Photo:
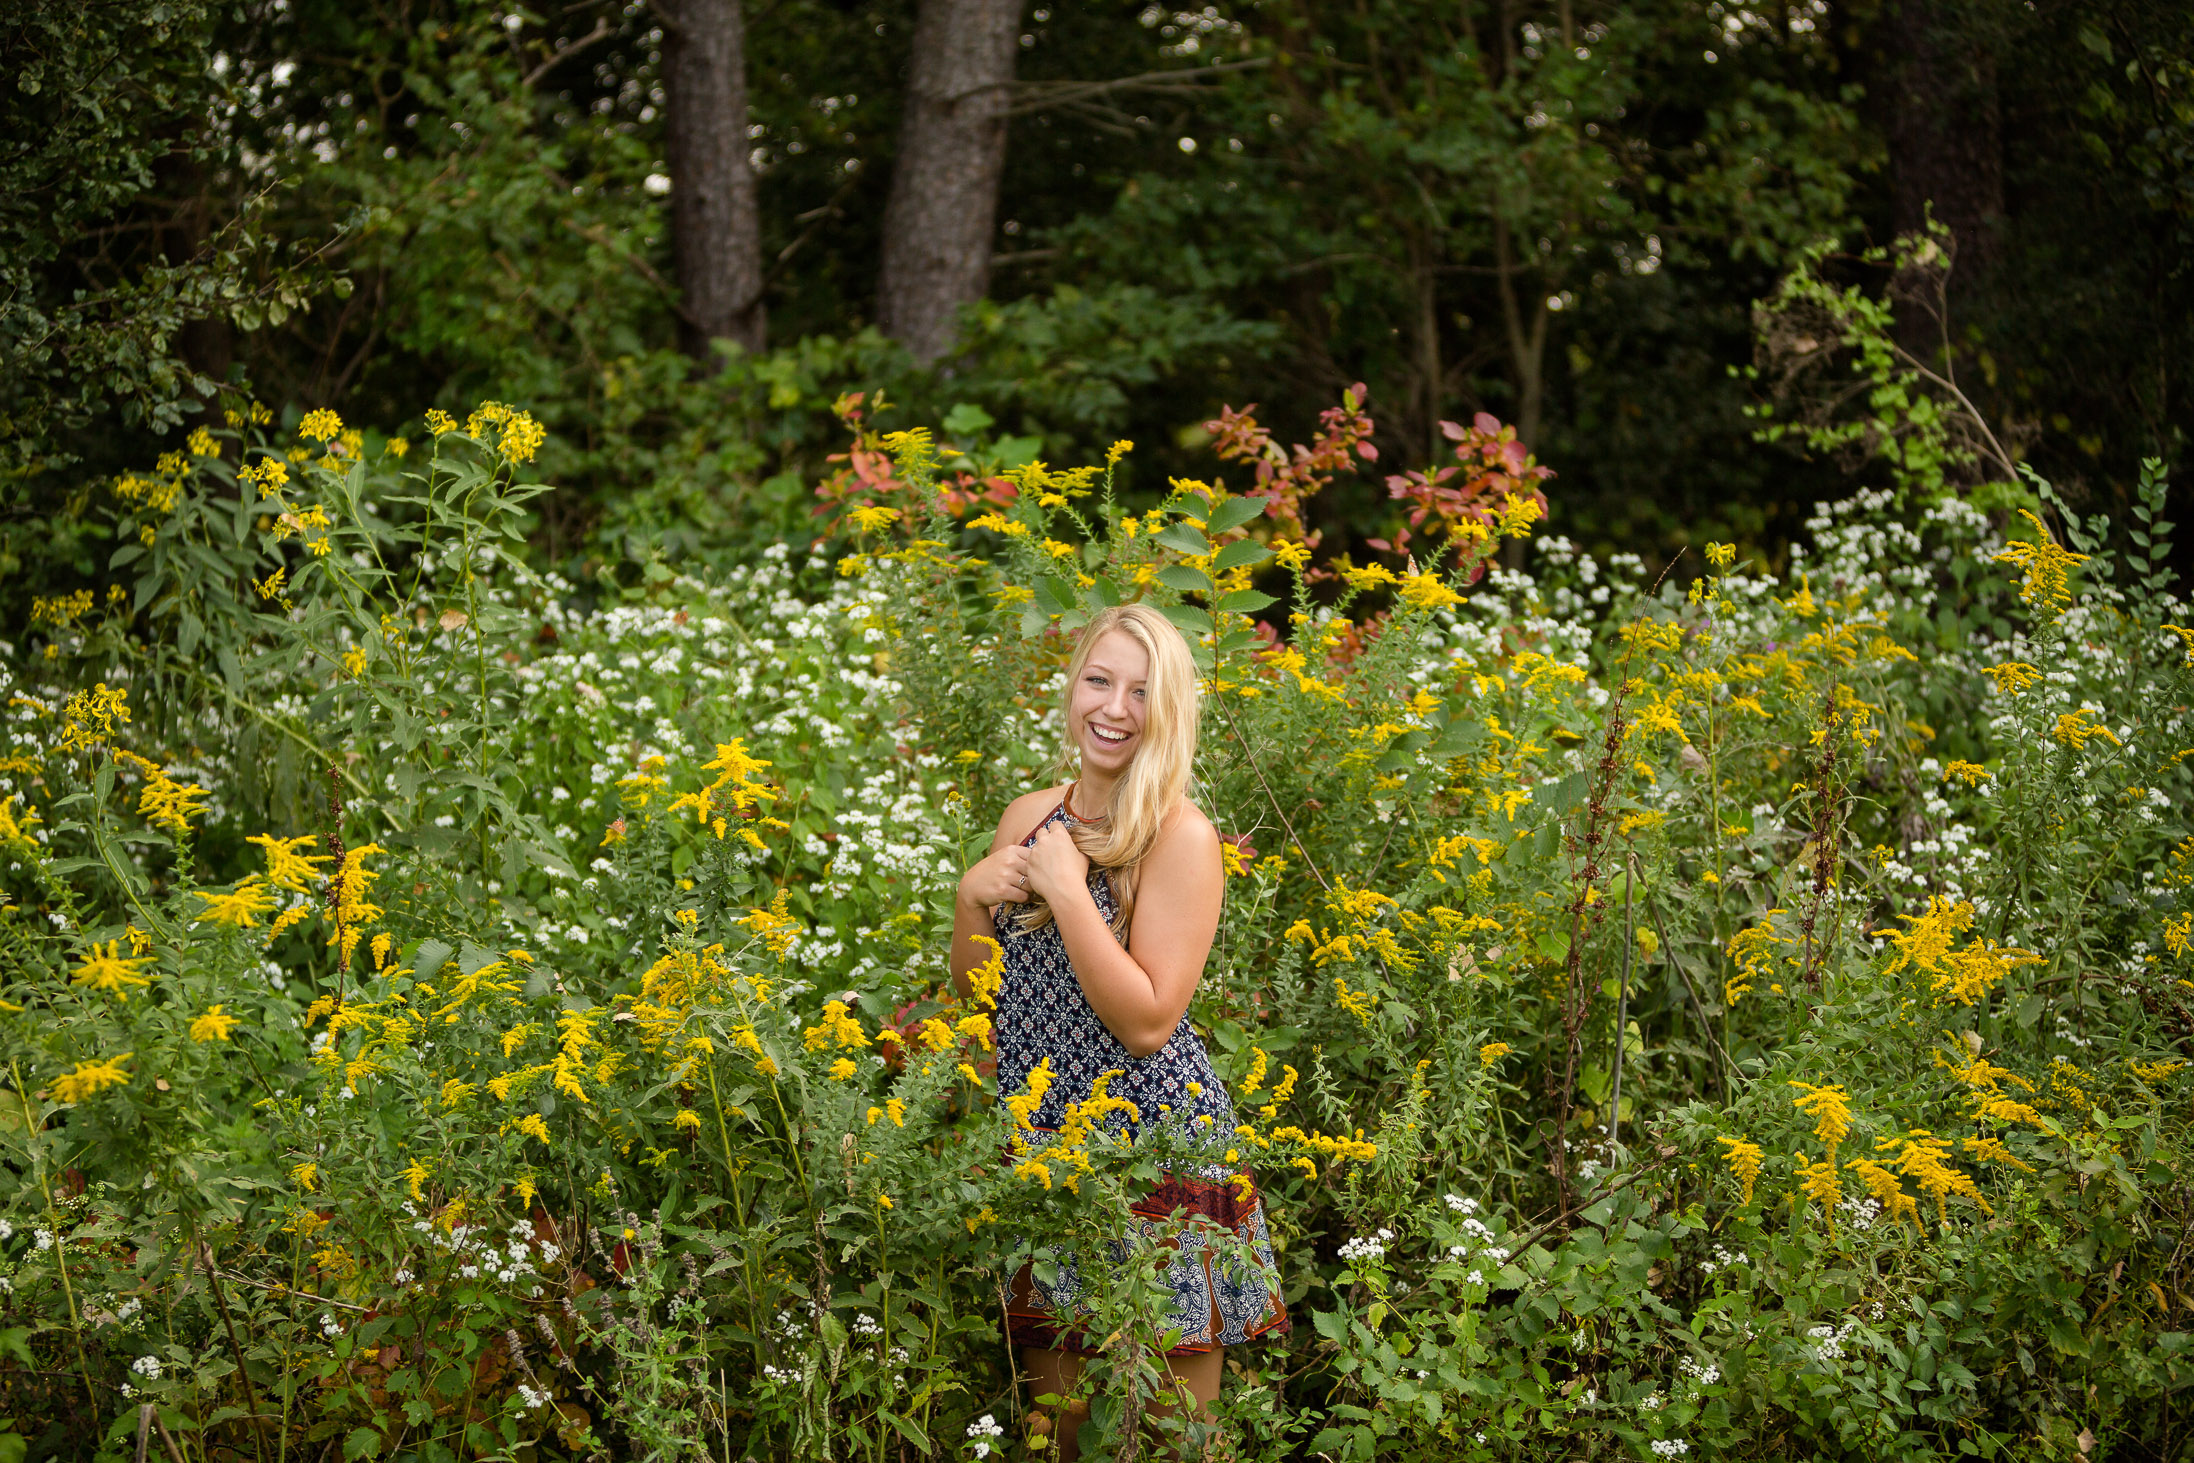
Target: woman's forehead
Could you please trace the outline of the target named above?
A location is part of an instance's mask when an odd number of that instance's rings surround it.
[[[1135,638],[1121,631],[1113,630],[1102,635],[1093,647],[1085,663],[1087,668],[1103,670],[1132,679],[1147,676],[1149,665],[1149,653]]]

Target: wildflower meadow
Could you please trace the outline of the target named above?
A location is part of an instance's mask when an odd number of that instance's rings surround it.
[[[426,414],[401,436],[237,397],[152,467],[86,488],[80,516],[109,545],[96,586],[45,597],[7,637],[0,739],[0,1459],[1044,1459],[1059,1445],[1028,1411],[1000,1325],[1007,1280],[1070,1245],[1122,1244],[1130,1263],[1083,1275],[1094,1336],[1083,1456],[1255,1459],[2176,1459],[2194,1446],[2188,1042],[2194,1038],[2194,616],[2173,579],[2160,467],[2117,519],[2075,510],[2031,473],[1962,492],[1941,479],[1962,438],[1913,410],[1776,561],[1704,541],[1656,571],[1563,537],[1561,484],[1493,417],[1445,425],[1446,457],[1410,468],[1372,460],[1373,403],[1349,392],[1304,444],[1278,442],[1247,407],[1210,423],[1209,471],[1127,499],[1132,443],[1076,465],[976,468],[970,443],[855,395],[808,535],[706,576],[648,558],[560,576],[529,552],[543,430],[521,406]],[[986,969],[961,999],[945,974],[954,888],[1009,797],[1056,780],[1061,667],[1083,621],[1129,598],[1157,604],[1193,643],[1205,680],[1196,797],[1227,839],[1225,915],[1191,1012],[1244,1119],[1231,1148],[1265,1190],[1293,1333],[1237,1356],[1209,1421],[1161,1417],[1165,1244],[1126,1246],[1126,1206],[1182,1150],[1162,1121],[1118,1141],[1100,1083],[1039,1146],[1030,1091],[997,1090]],[[1340,474],[1382,476],[1408,528],[1363,562],[1323,553],[1305,507]]]

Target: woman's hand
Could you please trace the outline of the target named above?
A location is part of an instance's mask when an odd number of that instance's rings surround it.
[[[1031,891],[1029,879],[1030,848],[1016,844],[991,853],[967,871],[960,882],[959,893],[962,900],[986,909],[1006,903],[1028,902]]]
[[[1028,849],[1027,874],[1030,885],[1055,910],[1068,900],[1077,897],[1089,899],[1087,887],[1089,860],[1076,844],[1070,831],[1063,823],[1046,825],[1038,834],[1032,847]]]

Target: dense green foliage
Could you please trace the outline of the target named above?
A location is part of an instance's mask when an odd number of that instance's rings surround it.
[[[1238,1350],[1217,1419],[1234,1457],[2176,1457],[2186,1450],[2187,1069],[2194,917],[2184,617],[2153,471],[2126,526],[2066,510],[2041,478],[1996,489],[2001,511],[1913,486],[1822,505],[1784,575],[1713,543],[1669,577],[1539,535],[1521,569],[1488,567],[1504,538],[1539,534],[1539,469],[1490,419],[1453,432],[1456,475],[1420,478],[1411,570],[1315,563],[1296,533],[1370,421],[1346,401],[1303,452],[1239,417],[1211,423],[1222,453],[1261,465],[1256,497],[1184,478],[1155,510],[1120,502],[1124,442],[1097,468],[1018,467],[998,491],[940,469],[929,433],[860,434],[823,494],[830,538],[712,582],[650,563],[582,585],[530,568],[511,546],[539,504],[536,422],[496,405],[399,446],[308,416],[302,442],[249,412],[91,512],[125,542],[111,590],[50,604],[8,676],[0,1040],[10,1076],[1,1384],[30,1457],[120,1456],[157,1420],[188,1457],[1039,1456],[996,1318],[1025,1237],[1100,1245],[1184,1137],[1153,1121],[1133,1147],[1107,1141],[1099,1095],[1050,1147],[1017,1151],[1013,1105],[989,1077],[986,1014],[943,982],[953,886],[1005,798],[1047,779],[1066,638],[1096,605],[1147,594],[1193,638],[1208,676],[1198,797],[1235,842],[1225,920],[1192,1010],[1244,1118],[1233,1148],[1268,1190],[1294,1332],[1279,1348]],[[1168,1327],[1145,1266],[1091,1274],[1093,1445],[1133,1446]],[[1878,433],[1907,472],[1961,450],[1893,368]],[[1840,317],[1862,359],[1881,345],[1863,301],[1799,275],[1780,309]]]

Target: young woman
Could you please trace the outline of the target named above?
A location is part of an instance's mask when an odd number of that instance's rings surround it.
[[[972,936],[992,935],[1003,947],[1004,976],[996,1014],[999,1090],[1024,1091],[1029,1071],[1048,1057],[1054,1080],[1031,1121],[1052,1130],[1102,1073],[1117,1071],[1108,1092],[1133,1102],[1143,1123],[1165,1118],[1212,1135],[1216,1162],[1173,1175],[1132,1209],[1145,1234],[1178,1210],[1203,1215],[1249,1242],[1258,1263],[1247,1267],[1213,1256],[1193,1230],[1183,1234],[1168,1273],[1175,1301],[1161,1328],[1180,1327],[1184,1343],[1167,1357],[1176,1382],[1200,1409],[1218,1396],[1225,1347],[1287,1331],[1262,1205],[1253,1185],[1217,1163],[1237,1125],[1231,1104],[1185,1014],[1217,930],[1225,876],[1214,826],[1185,796],[1197,740],[1198,682],[1188,647],[1172,624],[1147,605],[1106,609],[1086,627],[1067,671],[1062,772],[1079,763],[1074,781],[1015,799],[1000,820],[988,855],[968,871],[959,885],[952,956],[955,981],[988,957]],[[1068,1392],[1090,1347],[1077,1328],[1066,1273],[1055,1296],[1024,1266],[1013,1282],[1007,1322],[1035,1396]],[[1079,1416],[1059,1419],[1060,1459],[1073,1463]],[[1092,1258],[1062,1256],[1062,1272]]]

